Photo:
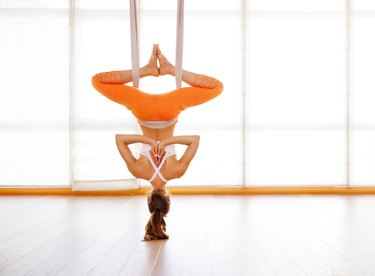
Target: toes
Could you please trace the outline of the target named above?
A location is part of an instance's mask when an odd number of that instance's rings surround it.
[[[158,52],[160,50],[158,44],[153,44],[153,51]]]
[[[153,44],[152,57],[156,57],[158,55],[158,51],[157,44]]]

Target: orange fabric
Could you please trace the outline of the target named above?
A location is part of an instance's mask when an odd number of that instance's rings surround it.
[[[107,98],[128,108],[133,114],[137,118],[141,120],[171,120],[175,118],[184,110],[189,107],[202,104],[218,96],[223,91],[223,86],[221,82],[213,78],[198,74],[193,87],[187,87],[179,88],[167,93],[159,94],[149,94],[144,92],[137,88],[126,85],[121,79],[121,75],[120,71],[114,71],[112,72],[99,73],[92,78],[92,83],[95,89]]]

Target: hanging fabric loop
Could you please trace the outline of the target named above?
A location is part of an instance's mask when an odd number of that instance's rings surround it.
[[[131,49],[132,71],[132,80],[134,88],[139,86],[139,55],[138,34],[138,25],[137,10],[137,6],[136,1],[138,0],[129,0],[130,12],[130,18],[131,40]]]
[[[131,43],[132,74],[133,87],[139,87],[139,53],[138,26],[137,7],[136,0],[129,0],[130,14]],[[181,87],[182,77],[182,68],[183,46],[183,40],[184,18],[184,0],[178,0],[177,13],[176,41],[176,54],[175,69],[176,87],[179,88]]]
[[[182,68],[183,46],[183,42],[184,20],[184,0],[178,0],[177,15],[176,39],[176,56],[175,69],[176,87],[179,88],[181,87],[182,77]]]

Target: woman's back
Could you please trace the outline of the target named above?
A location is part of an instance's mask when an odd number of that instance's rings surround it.
[[[135,177],[143,179],[149,181],[153,185],[158,185],[165,184],[167,181],[181,177],[180,176],[180,169],[179,162],[176,157],[176,155],[171,155],[165,158],[162,164],[162,160],[159,161],[154,159],[150,153],[150,157],[144,156],[146,155],[141,155],[137,162],[137,172]]]
[[[168,134],[165,129],[158,132],[155,130],[150,130],[151,134],[149,136],[129,134],[130,135],[118,134],[116,136],[116,143],[120,153],[124,160],[130,172],[136,177],[150,181],[153,186],[159,186],[166,183],[169,180],[179,178],[184,175],[196,153],[199,143],[199,136],[195,135],[191,136],[179,136],[169,137],[159,140],[162,136]],[[128,145],[141,142],[142,146],[141,153],[139,158],[135,158],[128,146]],[[179,144],[188,146],[180,159],[176,158],[175,144]],[[159,139],[154,139],[150,137],[151,135],[155,135]],[[172,128],[167,131],[173,131]]]
[[[153,139],[157,141],[161,141],[167,138],[172,137],[174,132],[175,124],[172,125],[165,128],[151,128],[141,125],[140,124],[142,131],[143,135],[144,135]]]

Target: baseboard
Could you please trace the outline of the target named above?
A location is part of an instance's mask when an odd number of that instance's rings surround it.
[[[228,187],[206,187],[202,188],[188,187],[171,187],[167,190],[173,195],[254,195],[261,194],[265,195],[292,194],[337,194],[341,195],[366,194],[375,194],[375,187],[317,187],[319,186],[309,187],[303,186],[301,187],[283,187],[261,188],[246,188],[238,187],[234,188]],[[146,195],[151,190],[148,188],[142,188],[130,190],[112,190],[84,191],[73,191],[70,187],[62,188],[20,187],[0,187],[0,195],[67,195],[71,196],[78,195],[76,196],[89,195]]]

